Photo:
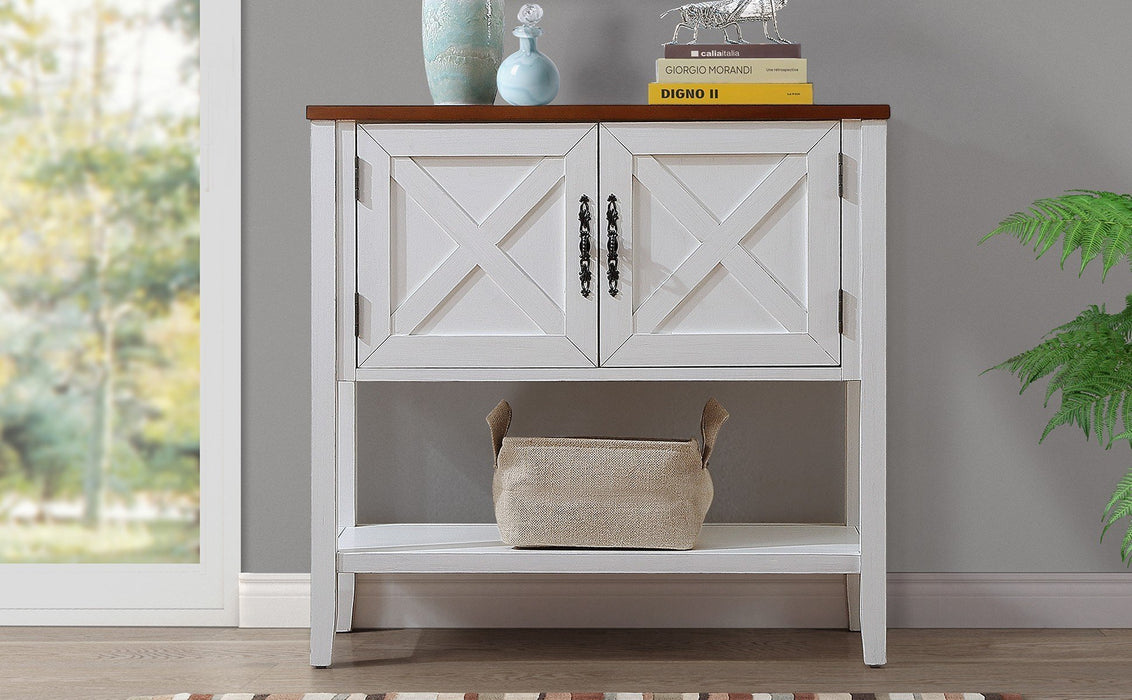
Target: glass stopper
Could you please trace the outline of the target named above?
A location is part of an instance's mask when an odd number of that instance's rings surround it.
[[[543,16],[544,12],[540,5],[533,3],[529,3],[523,5],[519,11],[518,16],[519,21],[530,28],[537,25]]]

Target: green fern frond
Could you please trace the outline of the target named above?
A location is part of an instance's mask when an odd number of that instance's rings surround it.
[[[1092,306],[1048,334],[1039,345],[991,369],[1005,369],[1018,378],[1023,392],[1040,380],[1049,378],[1045,393],[1046,406],[1058,395],[1059,405],[1042,433],[1041,441],[1061,425],[1075,425],[1083,431],[1087,439],[1094,435],[1107,448],[1117,441],[1132,441],[1132,296],[1128,296],[1125,310],[1110,315],[1104,306]],[[1061,263],[1062,268],[1074,253],[1080,253],[1080,275],[1094,259],[1101,258],[1102,281],[1119,262],[1132,263],[1132,195],[1078,189],[1060,197],[1037,200],[1027,211],[1012,214],[981,241],[1003,234],[1015,237],[1024,245],[1032,245],[1039,259],[1061,241]],[[1118,484],[1103,513],[1101,541],[1114,525],[1127,519],[1129,524],[1120,547],[1121,558],[1132,568],[1132,470]]]
[[[1109,270],[1122,260],[1132,257],[1132,195],[1090,190],[1073,190],[1059,197],[1037,200],[1027,211],[1014,213],[1002,221],[982,242],[998,235],[1009,235],[1018,239],[1023,245],[1032,245],[1039,259],[1046,254],[1059,240],[1063,241],[1061,262],[1062,268],[1075,251],[1080,253],[1081,265],[1079,274],[1083,274],[1088,264],[1098,257],[1102,258],[1102,279],[1106,278]]]
[[[1132,498],[1132,470],[1130,470],[1118,484],[1110,500],[1105,507],[1106,513],[1114,508],[1117,502]]]
[[[1109,529],[1119,521],[1126,518],[1131,519],[1121,545],[1121,559],[1132,567],[1132,470],[1130,470],[1119,483],[1112,497],[1107,505],[1102,519],[1105,523],[1101,536],[1102,542]]]
[[[1132,499],[1118,501],[1108,513],[1108,519],[1106,525],[1106,529],[1119,520],[1132,515]]]
[[[1125,310],[1110,315],[1103,306],[1090,306],[1071,321],[1056,328],[1036,347],[1011,358],[994,368],[1008,371],[1019,379],[1022,393],[1039,380],[1049,378],[1045,393],[1046,406],[1060,393],[1059,405],[1042,433],[1042,441],[1055,429],[1063,425],[1077,425],[1089,439],[1095,435],[1102,445],[1109,448],[1115,440],[1132,438],[1132,296],[1128,296]]]

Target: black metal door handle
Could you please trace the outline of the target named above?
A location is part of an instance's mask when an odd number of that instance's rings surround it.
[[[583,195],[580,201],[579,221],[580,239],[579,245],[580,259],[580,268],[579,277],[581,285],[581,295],[586,298],[590,297],[592,277],[590,256],[591,250],[591,234],[590,230],[591,224],[590,201],[589,196]]]
[[[612,194],[608,197],[607,222],[608,230],[607,251],[608,256],[607,265],[607,276],[610,296],[614,297],[618,296],[619,272],[618,266],[619,262],[619,221],[620,217],[617,197]]]

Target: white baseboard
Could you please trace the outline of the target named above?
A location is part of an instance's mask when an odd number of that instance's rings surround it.
[[[239,628],[295,628],[310,627],[310,574],[271,574],[241,573],[239,580]]]
[[[1116,573],[1112,574],[889,574],[888,612],[892,627],[908,628],[1132,628],[1132,574]]]
[[[837,628],[847,626],[844,576],[683,577],[671,578],[628,576],[591,577],[543,576],[365,576],[358,577],[354,625],[359,628],[772,628],[776,627]],[[893,628],[1132,628],[1132,574],[890,574],[889,579],[889,623]],[[242,574],[240,581],[240,627],[306,627],[309,623],[309,574]]]

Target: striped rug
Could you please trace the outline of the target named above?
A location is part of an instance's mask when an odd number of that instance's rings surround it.
[[[129,700],[1022,700],[1022,695],[1011,693],[260,693],[230,693],[218,694],[196,693],[180,693],[173,695],[148,695]]]

